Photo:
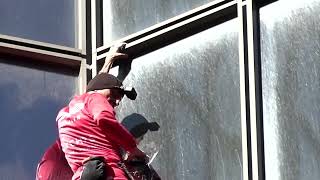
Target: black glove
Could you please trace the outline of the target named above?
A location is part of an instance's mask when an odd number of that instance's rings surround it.
[[[83,163],[84,165],[84,167],[80,180],[105,180],[106,176],[106,171],[105,173],[106,165],[103,157],[97,156],[99,157],[92,157],[88,159]]]

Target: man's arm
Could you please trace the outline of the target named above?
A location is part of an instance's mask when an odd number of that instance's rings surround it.
[[[93,117],[97,124],[103,131],[105,133],[108,135],[107,137],[114,142],[115,142],[121,146],[127,151],[129,151],[133,150],[136,146],[136,142],[134,138],[129,131],[122,126],[117,120],[114,113],[112,106],[108,103],[107,99],[100,94],[96,93],[92,94],[91,94],[88,100],[87,107],[88,111]]]
[[[99,73],[108,73],[110,70],[115,60],[120,59],[128,59],[128,55],[126,54],[121,53],[121,52],[125,47],[126,44],[124,43],[119,43],[121,44],[117,44],[111,47],[107,54],[106,59],[105,57],[105,62],[102,68]]]

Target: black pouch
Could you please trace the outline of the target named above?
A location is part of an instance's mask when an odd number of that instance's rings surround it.
[[[88,160],[84,163],[84,167],[80,180],[105,180],[106,176],[107,176],[105,170],[106,172],[106,165],[104,161],[104,158],[99,156],[100,157],[93,157]]]
[[[122,163],[120,163],[120,166],[124,171],[130,180],[161,180],[160,176],[158,174],[153,168],[151,165],[147,165],[145,161],[141,160],[142,161],[136,160],[132,160],[134,161],[125,161]]]

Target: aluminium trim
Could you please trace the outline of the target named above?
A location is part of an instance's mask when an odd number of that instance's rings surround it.
[[[242,84],[240,91],[242,91],[241,96],[241,108],[246,110],[241,110],[242,116],[243,127],[246,126],[246,135],[248,156],[246,158],[244,153],[243,157],[248,159],[248,176],[249,180],[265,180],[264,158],[263,121],[262,113],[261,78],[260,50],[259,23],[259,5],[253,0],[247,0],[239,3],[238,11],[242,11],[242,28],[243,30],[240,35],[243,35],[243,39],[239,40],[239,52],[243,51],[240,57],[240,66],[244,66],[240,75],[244,73],[244,81],[240,81]],[[244,148],[245,144],[243,144]]]
[[[79,67],[82,59],[82,57],[65,54],[50,51],[28,47],[16,45],[8,43],[0,42],[0,54],[10,55],[15,56],[22,57],[39,61],[44,62],[48,62],[52,64],[56,64],[65,65],[70,67],[77,68]]]
[[[247,5],[245,6],[247,11],[247,27],[248,49],[248,66],[249,88],[249,94],[250,98],[249,102],[250,110],[250,122],[251,130],[250,128],[251,134],[251,149],[252,157],[251,155],[252,161],[252,179],[255,180],[259,180],[261,179],[258,168],[258,162],[259,158],[258,155],[257,130],[257,126],[256,105],[255,82],[255,67],[254,65],[256,60],[254,54],[254,49],[253,28],[253,13],[252,0],[247,0]]]
[[[239,40],[239,70],[240,88],[239,86],[240,92],[240,103],[241,125],[242,155],[242,164],[243,162],[242,171],[242,179],[244,180],[248,180],[249,178],[249,160],[248,149],[250,148],[248,144],[248,133],[247,122],[246,95],[246,90],[245,86],[246,82],[245,75],[245,67],[244,38],[244,23],[242,7],[242,3],[240,0],[238,3],[238,12],[239,28],[239,32],[238,36]]]
[[[248,47],[248,60],[249,80],[250,112],[251,135],[252,155],[252,175],[254,180],[265,180],[264,147],[263,131],[262,100],[261,78],[260,49],[260,32],[258,31],[259,27],[259,10],[254,0],[247,0],[247,7],[246,5],[247,13],[247,19]]]
[[[77,9],[77,17],[76,15],[77,23],[77,32],[76,30],[77,36],[76,35],[77,42],[77,48],[79,48],[84,55],[86,51],[86,2],[84,1],[75,1]],[[79,70],[78,77],[78,86],[77,93],[80,94],[84,93],[86,88],[87,80],[87,69],[88,67],[86,58],[82,58]]]
[[[76,41],[77,39],[76,44],[77,44],[76,48],[79,49],[80,53],[82,54],[86,54],[86,8],[85,1],[76,1],[77,13],[76,19],[77,19],[76,23],[77,21]]]
[[[76,56],[83,57],[84,56],[81,51],[80,49],[73,48],[47,43],[37,41],[26,39],[0,34],[0,42],[5,43],[11,44],[24,47],[28,47],[36,49],[40,49],[50,51],[59,53],[68,54]]]
[[[93,0],[91,2],[91,49],[91,68],[92,78],[94,78],[96,76],[97,72],[97,63],[96,58],[97,60],[96,45],[96,2],[97,1]]]

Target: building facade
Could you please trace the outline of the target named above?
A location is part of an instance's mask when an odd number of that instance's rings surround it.
[[[116,74],[119,66],[130,69],[124,81],[124,85],[130,85],[136,88],[138,95],[136,101],[123,100],[116,110],[119,120],[132,113],[142,113],[147,119],[159,122],[161,131],[148,134],[141,148],[150,155],[159,152],[152,164],[164,180],[187,180],[192,179],[215,180],[300,180],[319,179],[320,125],[319,121],[320,113],[320,35],[320,0],[188,0],[184,1],[170,0],[108,0],[68,0],[45,1],[2,0],[0,4],[0,100],[1,127],[0,179],[34,179],[37,164],[46,148],[57,138],[55,119],[57,112],[76,94],[83,93],[87,82],[100,70],[107,52],[112,44],[118,41],[127,42],[125,51],[132,58],[130,63],[120,62],[110,71]]]

